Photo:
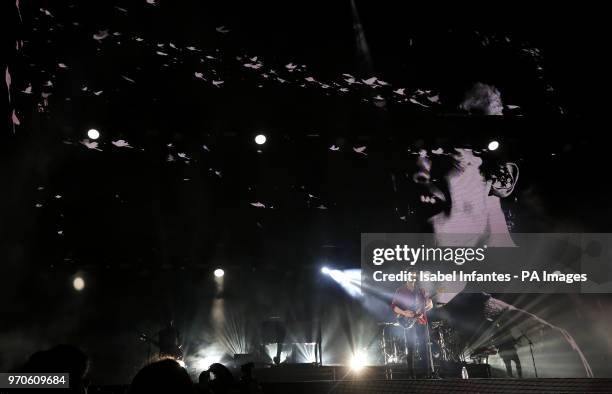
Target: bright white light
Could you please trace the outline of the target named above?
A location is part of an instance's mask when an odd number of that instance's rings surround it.
[[[200,372],[209,369],[211,364],[220,362],[223,358],[225,354],[225,350],[223,346],[217,343],[206,345],[194,350],[193,354],[190,350],[190,355],[185,360],[190,370]]]
[[[328,275],[344,289],[347,293],[353,297],[358,297],[362,296],[361,287],[361,269],[350,269],[342,271],[335,269],[329,269]]]
[[[74,289],[78,291],[82,291],[84,289],[85,285],[84,279],[82,277],[78,276],[79,277],[75,277],[73,281],[73,285]]]
[[[495,141],[491,141],[488,145],[488,149],[491,151],[493,151],[499,148],[499,142],[494,140]]]
[[[220,278],[224,276],[224,270],[219,268],[214,271],[214,276],[218,278]]]
[[[258,134],[255,138],[255,140],[256,144],[261,145],[265,144],[267,140],[266,136],[262,134]]]
[[[99,138],[100,134],[98,130],[94,129],[89,129],[91,130],[88,130],[87,134],[90,139],[95,140]]]
[[[197,359],[194,366],[197,370],[201,371],[208,370],[213,363],[218,363],[221,357],[216,355],[212,355],[214,356],[206,356],[202,358]]]
[[[321,273],[325,274],[329,274],[330,273],[330,269],[327,267],[325,266],[321,268]]]
[[[278,348],[277,349],[278,344],[268,344],[265,349],[266,351],[267,356],[268,355],[270,359],[274,359],[276,356]],[[281,351],[279,363],[283,363],[287,358],[289,354],[287,351]]]
[[[186,368],[186,363],[182,360],[178,359],[176,360],[177,362],[181,367]]]
[[[354,353],[354,354],[350,361],[350,366],[353,371],[357,372],[361,370],[365,366],[367,362],[367,358],[364,352],[358,351]]]

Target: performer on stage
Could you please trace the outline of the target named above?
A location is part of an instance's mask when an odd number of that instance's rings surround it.
[[[180,336],[179,332],[176,328],[172,319],[164,329],[159,331],[158,336],[159,352],[161,357],[167,356],[179,359],[182,358],[182,351],[180,343]]]
[[[499,355],[502,359],[506,367],[507,375],[510,377],[514,377],[513,375],[511,362],[514,361],[515,365],[516,371],[518,378],[522,378],[522,371],[520,359],[518,356],[516,346],[516,341],[514,337],[509,337],[504,340],[499,342],[497,345]]]
[[[407,360],[410,375],[414,377],[414,369],[416,345],[419,344],[419,348],[424,355],[427,363],[430,363],[429,357],[429,353],[426,349],[426,345],[428,341],[426,337],[427,312],[433,307],[433,302],[423,289],[417,286],[416,277],[416,272],[411,272],[409,275],[415,279],[407,281],[405,285],[397,289],[394,295],[391,305],[392,311],[397,315],[400,320],[401,325],[403,320],[405,327],[411,325],[410,323],[416,320],[415,324],[411,328],[405,329],[404,338],[406,342]]]

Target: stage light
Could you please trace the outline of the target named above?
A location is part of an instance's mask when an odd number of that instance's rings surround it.
[[[357,372],[364,368],[367,362],[366,354],[360,351],[356,351],[353,355],[350,361],[350,367],[353,371]]]
[[[277,344],[269,344],[265,346],[265,351],[269,358],[272,360],[275,358],[278,350],[277,346],[279,345]],[[286,361],[288,356],[289,356],[289,352],[287,351],[281,351],[279,362],[280,363],[282,363]]]
[[[100,134],[98,130],[91,128],[93,129],[88,130],[87,134],[90,139],[95,140],[99,138]]]
[[[214,276],[218,278],[220,278],[224,276],[224,270],[219,268],[214,271]]]
[[[182,360],[178,359],[176,360],[177,362],[181,367],[186,368],[186,363]]]
[[[325,266],[321,268],[321,273],[326,274],[326,275],[330,273],[330,269],[327,267]]]
[[[255,140],[256,144],[261,145],[265,144],[267,140],[266,136],[262,134],[258,134],[255,138]]]
[[[327,273],[332,279],[336,282],[351,296],[356,298],[362,296],[361,287],[361,269],[350,269],[341,271],[337,269],[329,269]]]
[[[74,289],[78,291],[82,291],[84,289],[85,285],[84,279],[82,277],[78,276],[76,277],[75,277],[72,284],[73,284]]]
[[[488,149],[491,151],[497,150],[499,147],[499,142],[494,140],[495,141],[491,141],[488,145]]]

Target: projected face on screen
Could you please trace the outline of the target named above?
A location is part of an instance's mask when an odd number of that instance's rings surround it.
[[[471,149],[463,148],[445,149],[440,148],[433,150],[421,150],[418,154],[412,180],[416,186],[412,198],[412,205],[416,214],[430,225],[434,233],[443,239],[445,235],[467,235],[455,243],[468,246],[480,243],[486,243],[492,246],[513,246],[504,214],[501,208],[500,199],[509,196],[512,192],[518,178],[518,167],[513,163],[497,163],[480,155]],[[446,237],[447,242],[455,242]]]

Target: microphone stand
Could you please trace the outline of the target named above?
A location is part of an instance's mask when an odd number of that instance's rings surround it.
[[[521,331],[523,337],[528,341],[534,369],[536,379],[537,377],[538,379],[538,374],[535,361],[533,350],[533,342],[526,336],[524,332]]]

